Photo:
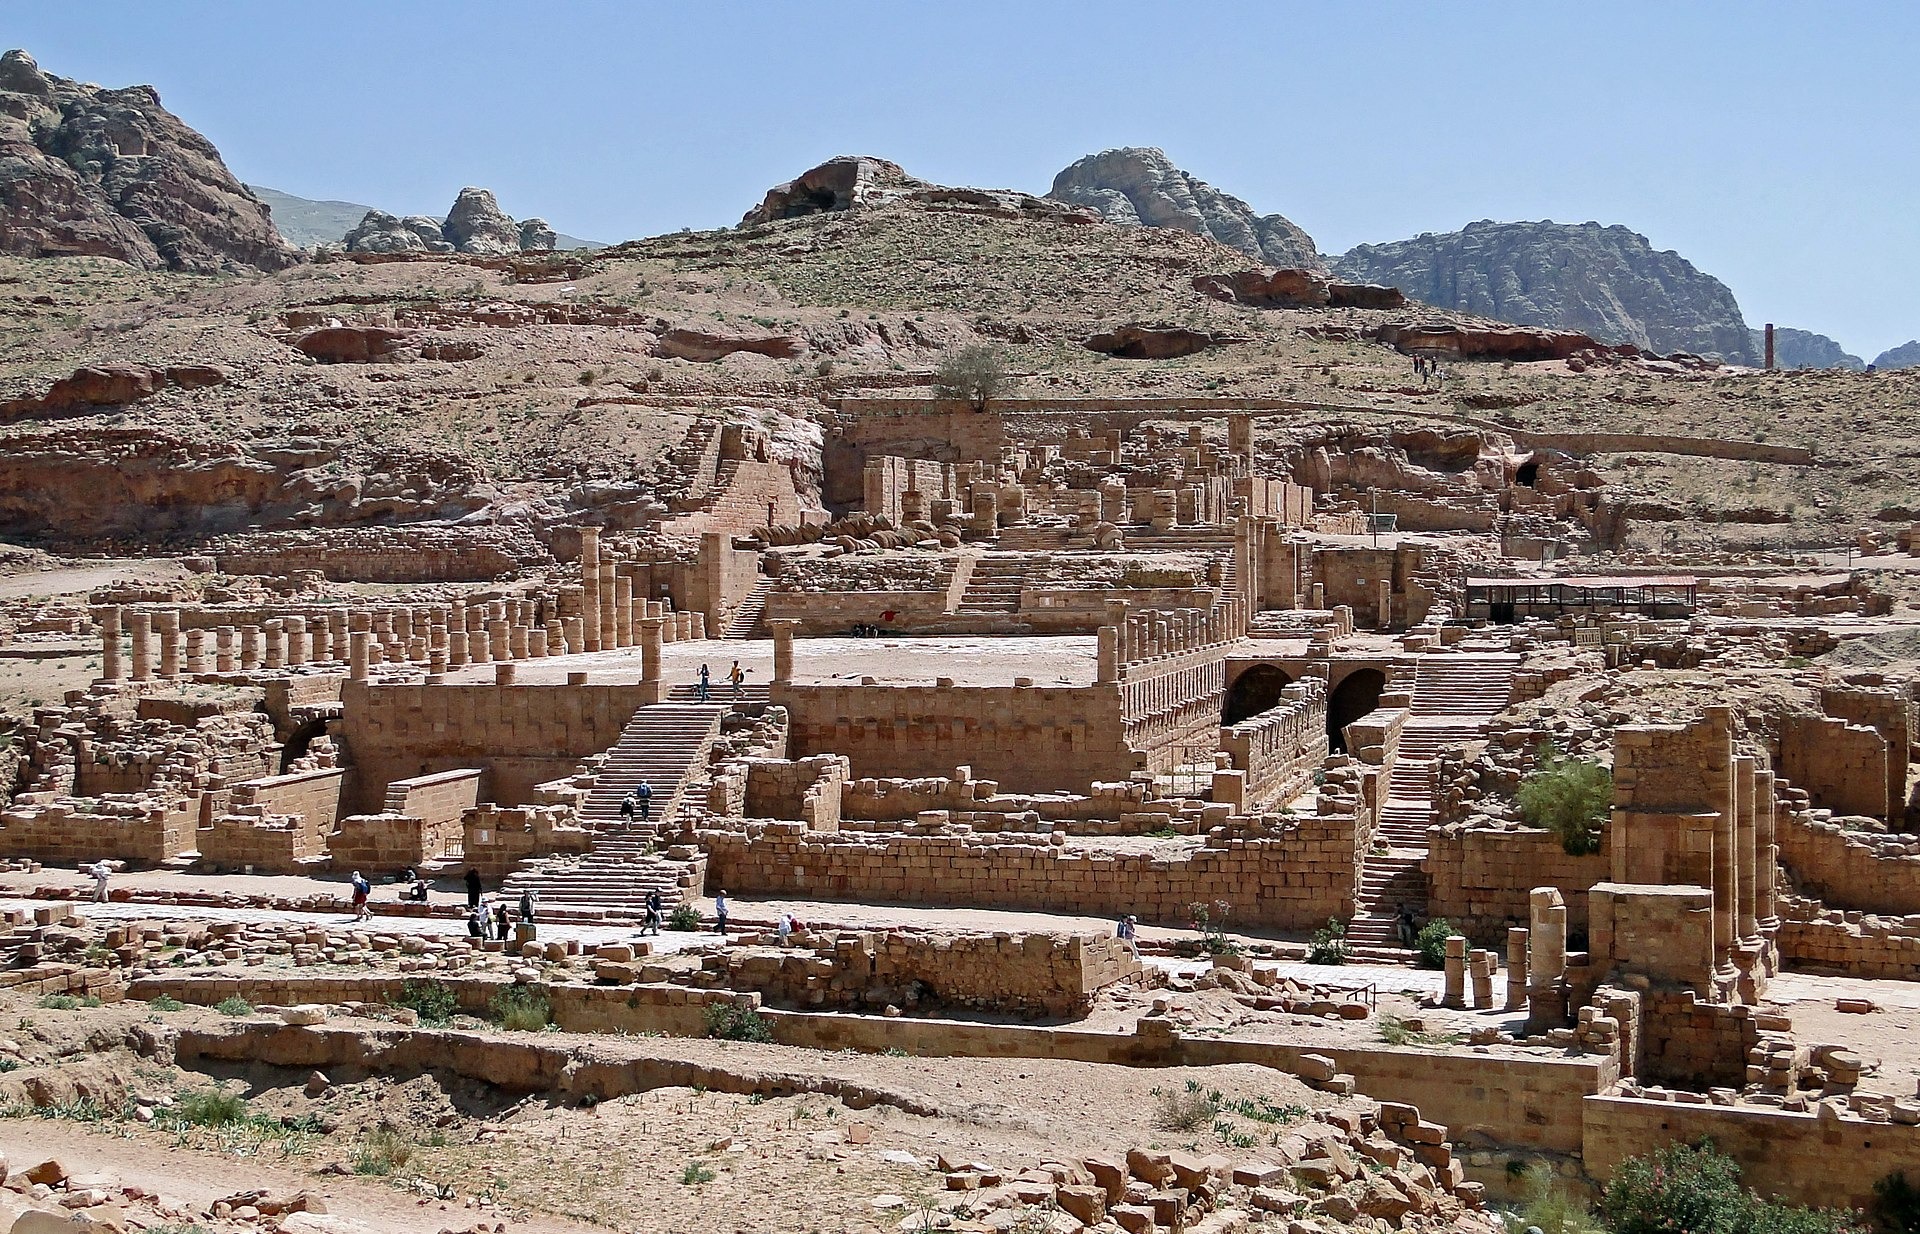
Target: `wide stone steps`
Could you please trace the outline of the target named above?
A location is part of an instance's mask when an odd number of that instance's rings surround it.
[[[710,685],[709,703],[738,704],[766,703],[770,701],[770,685],[766,683],[743,683],[736,697],[732,686],[721,677],[715,677]],[[666,701],[676,703],[698,703],[697,686],[692,684],[679,684],[671,687]]]
[[[618,822],[620,803],[644,779],[652,786],[652,814],[655,821],[666,818],[695,758],[701,755],[729,704],[667,702],[639,708],[604,760],[580,813],[584,823]]]
[[[1487,719],[1505,709],[1510,700],[1517,655],[1428,653],[1415,657],[1410,717],[1399,738],[1395,762],[1376,823],[1375,841],[1388,851],[1367,856],[1356,893],[1356,911],[1347,931],[1349,940],[1360,945],[1397,947],[1397,906],[1403,902],[1423,917],[1428,893],[1422,864],[1428,852],[1427,829],[1436,821],[1430,776],[1435,761],[1446,751],[1457,748],[1484,732]]]
[[[772,579],[763,577],[756,581],[752,589],[732,616],[724,636],[726,640],[743,641],[761,637],[760,630],[768,596],[772,587]]]
[[[1031,557],[985,556],[976,562],[956,611],[960,614],[975,613],[1009,614],[1018,611],[1022,594],[1030,574],[1044,559]]]

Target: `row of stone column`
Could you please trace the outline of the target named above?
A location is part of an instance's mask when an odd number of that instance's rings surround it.
[[[1238,596],[1230,596],[1209,608],[1146,611],[1129,615],[1125,601],[1108,601],[1107,620],[1097,631],[1097,682],[1118,682],[1123,667],[1240,637],[1247,628],[1247,606]]]

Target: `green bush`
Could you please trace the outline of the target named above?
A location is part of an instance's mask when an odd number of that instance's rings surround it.
[[[729,1002],[709,1002],[703,1012],[706,1028],[706,1035],[711,1038],[762,1043],[772,1043],[773,1037],[770,1026],[757,1011]]]
[[[251,1013],[253,1009],[248,1001],[234,994],[214,1005],[214,1010],[223,1015],[233,1017],[243,1016]]]
[[[1597,852],[1600,844],[1599,827],[1609,814],[1614,786],[1610,771],[1593,760],[1567,757],[1550,743],[1544,743],[1537,749],[1535,770],[1520,784],[1515,800],[1522,818],[1530,825],[1548,829],[1558,837],[1566,854],[1577,856]]]
[[[1616,1172],[1601,1201],[1601,1214],[1612,1234],[1791,1234],[1865,1234],[1857,1214],[1847,1210],[1809,1209],[1761,1199],[1740,1185],[1740,1167],[1705,1141],[1697,1147],[1676,1143],[1644,1157],[1628,1159]]]
[[[77,996],[69,994],[49,994],[41,997],[36,1004],[38,1008],[50,1010],[70,1010],[99,1007],[101,1003],[97,995]]]
[[[182,1010],[185,1005],[166,993],[149,1000],[148,1007],[155,1012],[170,1012]]]
[[[667,914],[665,925],[667,929],[684,932],[696,932],[700,927],[700,919],[698,911],[690,904],[682,903],[677,905]]]
[[[1873,1184],[1874,1198],[1872,1214],[1879,1229],[1889,1234],[1920,1234],[1920,1187],[1907,1181],[1904,1171],[1896,1171]]]
[[[517,984],[504,987],[490,999],[489,1010],[492,1018],[504,1028],[519,1031],[543,1031],[552,1024],[551,1003],[545,995],[527,986]]]
[[[1580,1193],[1557,1178],[1552,1169],[1540,1162],[1528,1168],[1521,1160],[1508,1162],[1509,1172],[1524,1176],[1520,1203],[1511,1211],[1502,1214],[1508,1234],[1521,1234],[1530,1227],[1537,1228],[1544,1234],[1605,1234],[1605,1228],[1596,1218]]]
[[[409,978],[403,984],[402,990],[393,1001],[393,1005],[415,1011],[421,1023],[430,1026],[446,1025],[457,1010],[457,997],[451,987],[439,980]]]
[[[411,1160],[414,1148],[411,1142],[393,1130],[381,1128],[373,1131],[355,1153],[353,1167],[358,1174],[380,1177],[390,1176],[403,1169]]]
[[[1014,384],[1001,349],[988,344],[973,344],[948,350],[937,361],[934,378],[934,394],[941,398],[966,399],[978,408],[984,408],[988,401],[1007,392]]]
[[[182,1095],[175,1104],[174,1113],[181,1122],[195,1126],[218,1127],[240,1122],[247,1117],[246,1101],[240,1095],[216,1088],[193,1091]]]
[[[1415,941],[1417,967],[1436,970],[1444,968],[1446,940],[1453,932],[1450,922],[1443,918],[1437,918],[1429,921],[1417,934]]]
[[[1323,929],[1314,933],[1311,939],[1306,960],[1309,964],[1324,965],[1344,965],[1350,956],[1350,947],[1345,938],[1345,925],[1331,917]]]

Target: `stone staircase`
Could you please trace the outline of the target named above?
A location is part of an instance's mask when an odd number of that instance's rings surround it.
[[[742,641],[763,637],[760,629],[768,596],[772,588],[772,578],[762,577],[756,581],[752,589],[732,616],[723,638],[730,640]]]
[[[1401,735],[1395,764],[1390,774],[1376,830],[1376,845],[1385,844],[1386,853],[1374,852],[1366,857],[1356,898],[1356,911],[1348,929],[1348,940],[1362,946],[1396,947],[1396,907],[1404,902],[1423,915],[1427,893],[1423,864],[1428,851],[1426,829],[1434,822],[1431,777],[1434,762],[1444,751],[1460,746],[1484,732],[1487,720],[1505,708],[1510,700],[1517,655],[1436,653],[1417,656],[1409,720]]]
[[[647,853],[658,841],[662,825],[672,818],[691,772],[705,755],[730,704],[673,701],[639,708],[603,762],[581,810],[581,824],[595,832],[593,851],[574,861],[552,861],[539,868],[515,872],[504,881],[503,892],[514,901],[530,886],[543,903],[623,910],[639,915],[649,890],[660,890],[667,910],[679,902],[686,863]],[[620,801],[644,778],[653,787],[651,822],[623,827],[619,814]]]
[[[989,554],[978,558],[956,611],[959,615],[974,614],[1006,615],[1018,612],[1022,593],[1031,572],[1047,558],[1013,554]]]
[[[764,682],[758,683],[744,682],[736,698],[730,685],[720,675],[716,675],[711,684],[709,694],[710,702],[728,705],[736,703],[745,704],[762,704],[770,702],[770,685]],[[697,687],[690,683],[671,686],[666,702],[693,704],[697,703]],[[724,672],[724,666],[713,666]]]

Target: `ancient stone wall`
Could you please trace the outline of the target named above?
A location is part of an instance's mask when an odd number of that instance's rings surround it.
[[[1583,1164],[1588,1175],[1603,1181],[1612,1178],[1624,1161],[1673,1143],[1694,1144],[1705,1138],[1741,1163],[1743,1184],[1796,1204],[1866,1208],[1873,1202],[1873,1184],[1898,1168],[1912,1174],[1915,1160],[1920,1160],[1920,1127],[1835,1115],[1824,1105],[1817,1111],[1797,1112],[1752,1105],[1731,1107],[1687,1104],[1596,1094],[1585,1099],[1581,1115]]]
[[[796,822],[751,823],[744,832],[701,832],[700,840],[710,855],[710,881],[743,896],[760,895],[902,903],[1005,907],[1114,917],[1132,912],[1153,923],[1176,924],[1191,920],[1190,905],[1228,900],[1234,922],[1254,927],[1305,930],[1351,916],[1356,879],[1354,814],[1344,813],[1248,822],[1244,827],[1218,829],[1197,849],[1173,853],[1109,853],[1054,845],[1046,836],[976,836],[962,829],[937,828],[917,833],[819,835]]]
[[[743,809],[746,817],[799,820],[811,831],[830,832],[839,830],[842,813],[842,791],[848,776],[848,759],[827,753],[799,760],[747,759],[747,782]]]
[[[460,845],[465,835],[460,819],[428,819],[396,814],[380,813],[342,817],[328,838],[328,846],[335,869],[355,869],[368,873],[395,871],[436,861]]]
[[[1543,830],[1454,825],[1430,828],[1425,869],[1428,881],[1428,917],[1446,919],[1454,929],[1483,947],[1504,948],[1508,927],[1528,924],[1530,891],[1536,887],[1555,887],[1565,899],[1569,934],[1584,935],[1588,928],[1587,891],[1608,878],[1610,865],[1604,831],[1599,852],[1570,857],[1557,837]]]
[[[33,857],[49,864],[68,865],[108,858],[140,865],[158,865],[194,848],[201,801],[197,794],[171,794],[165,801],[60,801],[37,807],[17,807],[0,814],[0,855]]]
[[[1781,811],[1777,833],[1780,860],[1802,890],[1840,908],[1891,914],[1920,914],[1920,843],[1908,835],[1879,835],[1848,831],[1837,823],[1821,821],[1802,811]]]
[[[203,863],[221,869],[253,868],[258,871],[292,873],[327,855],[327,837],[334,828],[348,773],[344,768],[326,768],[244,782],[234,787],[225,813],[213,817],[212,825],[199,831],[198,846]]]
[[[372,685],[349,683],[344,695],[345,715],[335,730],[358,774],[348,807],[360,813],[381,809],[391,781],[460,768],[486,769],[490,799],[505,806],[535,802],[534,786],[570,774],[581,758],[610,749],[637,708],[656,700],[658,683],[563,686],[516,686],[424,684]]]
[[[1241,776],[1237,783],[1229,777],[1228,796],[1221,797],[1221,778],[1216,772],[1214,799],[1230,801],[1238,812],[1255,813],[1287,803],[1304,791],[1330,752],[1326,724],[1326,688],[1323,678],[1307,678],[1282,688],[1282,703],[1241,723],[1219,730],[1220,749],[1230,757],[1232,769]]]
[[[1920,710],[1897,689],[1827,686],[1821,689],[1821,708],[1827,715],[1872,728],[1887,742],[1887,788],[1889,807],[1897,815],[1905,801],[1910,754],[1920,742]]]
[[[591,832],[575,824],[577,812],[569,807],[541,805],[509,807],[482,805],[466,812],[462,820],[463,848],[462,863],[479,871],[485,879],[498,879],[513,871],[521,861],[532,857],[585,852],[592,848]]]
[[[485,773],[478,769],[457,769],[390,782],[387,787],[383,812],[420,818],[432,829],[439,830],[457,822],[479,802]]]
[[[1899,795],[1889,798],[1888,742],[1874,729],[1823,716],[1791,714],[1780,716],[1780,748],[1778,768],[1781,775],[1809,794],[1815,805],[1839,813],[1887,819],[1890,804],[1904,805]]]
[[[210,550],[218,569],[224,574],[281,576],[309,570],[337,582],[412,583],[486,581],[504,577],[552,559],[529,537],[512,535],[496,528],[369,527],[260,533],[223,538]]]

